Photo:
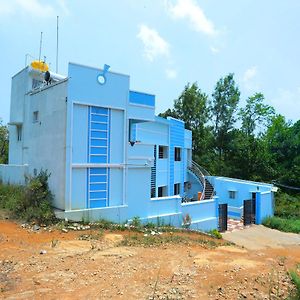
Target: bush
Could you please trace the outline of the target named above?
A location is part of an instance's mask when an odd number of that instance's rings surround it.
[[[300,233],[300,219],[287,219],[276,217],[269,217],[265,219],[264,219],[262,223],[266,226],[271,228],[286,232]]]
[[[183,228],[189,229],[188,228],[190,227],[192,220],[189,214],[187,213],[183,218],[183,225],[182,223]]]
[[[289,218],[296,218],[300,219],[300,196],[291,195],[287,193],[282,192],[278,192],[275,196],[275,216],[276,216],[288,219]]]
[[[0,184],[0,208],[5,209],[13,210],[13,209],[18,201],[22,196],[24,192],[24,187],[21,186],[9,185]]]
[[[208,233],[212,235],[214,237],[218,239],[222,239],[222,235],[221,234],[217,229],[214,229],[208,232]]]
[[[15,217],[23,219],[27,221],[34,221],[46,223],[53,221],[55,219],[54,214],[51,207],[51,201],[53,200],[53,196],[50,190],[49,191],[48,180],[50,175],[45,171],[41,170],[37,176],[32,177],[28,177],[28,185],[24,187],[9,185],[1,185],[0,192],[0,202],[2,207],[10,210]]]
[[[290,272],[289,270],[289,274],[291,278],[291,279],[294,284],[296,288],[295,293],[294,291],[294,295],[291,296],[290,299],[300,299],[300,277],[296,271],[292,270]]]
[[[133,217],[131,224],[133,226],[135,227],[133,228],[140,229],[143,227],[140,219],[138,216],[134,216],[136,217]]]

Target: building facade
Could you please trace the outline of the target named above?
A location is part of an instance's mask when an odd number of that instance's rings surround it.
[[[254,192],[257,196],[259,217],[258,223],[265,216],[273,214],[272,202],[273,198],[272,185],[225,178],[208,176],[203,169],[192,161],[192,132],[184,128],[184,122],[170,117],[166,119],[155,116],[155,95],[130,90],[130,76],[108,71],[110,67],[106,65],[101,69],[70,63],[67,77],[51,73],[52,83],[44,81],[44,73],[30,66],[17,73],[12,79],[11,108],[9,128],[9,164],[0,166],[0,177],[2,181],[17,184],[24,184],[26,174],[35,175],[42,169],[50,171],[49,185],[54,195],[53,206],[58,209],[57,215],[74,220],[95,220],[103,218],[120,223],[138,217],[145,222],[158,222],[181,227],[184,217],[188,214],[191,218],[191,227],[195,229],[208,230],[218,228],[219,218],[219,203],[227,203],[229,215],[238,218],[242,217],[243,200],[248,199]]]

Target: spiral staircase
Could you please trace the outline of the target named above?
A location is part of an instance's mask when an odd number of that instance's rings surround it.
[[[214,194],[214,189],[212,185],[207,178],[209,176],[211,176],[204,168],[199,165],[194,161],[189,161],[188,164],[188,169],[198,180],[202,186],[203,188],[202,194],[200,200],[209,200],[213,198]]]

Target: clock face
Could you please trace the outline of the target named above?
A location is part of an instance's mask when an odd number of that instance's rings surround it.
[[[97,79],[98,83],[103,84],[101,85],[105,84],[106,80],[105,76],[101,74],[102,75],[98,75]]]

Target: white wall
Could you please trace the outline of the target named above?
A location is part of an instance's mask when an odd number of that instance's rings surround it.
[[[28,172],[31,176],[42,169],[47,170],[51,175],[49,179],[49,186],[55,197],[53,205],[64,210],[65,178],[65,165],[66,113],[67,81],[65,81],[32,91],[32,81],[34,74],[31,74],[29,68],[25,68],[14,76],[12,80],[11,103],[11,108],[9,132],[9,168],[4,172],[12,171],[16,181],[23,169],[22,165],[27,165]],[[16,124],[22,124],[22,136],[21,141],[17,141],[17,131]],[[33,112],[38,110],[38,122],[33,122]],[[21,165],[17,168],[11,168],[11,165]]]
[[[24,177],[28,175],[28,165],[8,165],[0,164],[0,181],[1,181],[6,184],[8,184],[25,185],[25,181],[26,177]]]
[[[51,174],[49,181],[49,186],[55,197],[53,205],[58,208],[64,209],[65,179],[65,150],[66,128],[66,102],[67,82],[63,82],[27,96],[25,100],[24,120],[23,131],[23,157],[22,164],[29,164],[29,174],[34,174],[34,169],[38,172],[42,169],[47,169]],[[33,111],[38,111],[38,122],[33,122]]]

